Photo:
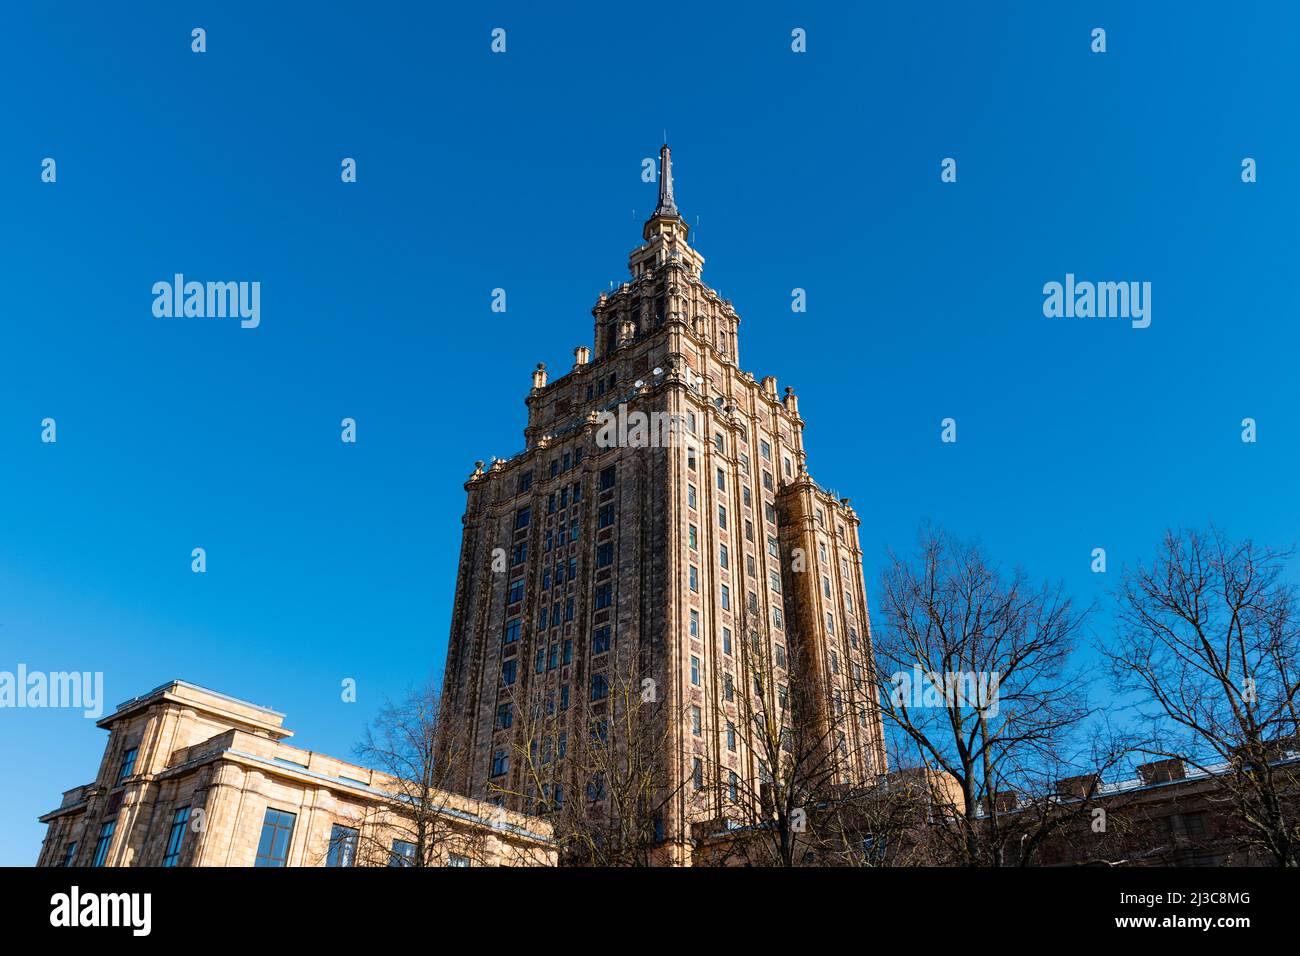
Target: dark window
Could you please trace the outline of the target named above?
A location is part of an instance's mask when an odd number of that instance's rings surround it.
[[[417,848],[415,843],[394,839],[389,858],[388,867],[410,867],[415,865]]]
[[[59,865],[60,867],[70,867],[75,856],[78,845],[78,841],[73,841],[67,845],[63,858]]]
[[[491,775],[495,777],[503,775],[508,771],[509,763],[508,753],[504,750],[496,750],[493,755],[491,767]]]
[[[591,700],[595,701],[605,698],[608,694],[608,681],[604,675],[598,673],[592,675],[591,682]]]
[[[515,683],[517,675],[517,662],[513,659],[502,662],[502,683],[507,686]]]
[[[596,554],[596,566],[599,568],[608,566],[613,563],[614,553],[614,547],[612,543],[605,543],[598,546]]]
[[[516,511],[514,525],[515,531],[529,526],[531,515],[531,506],[524,506]]]
[[[503,637],[503,644],[509,644],[516,642],[520,638],[521,623],[520,619],[516,618],[508,621],[506,624]]]
[[[601,506],[598,515],[598,528],[605,528],[613,525],[615,518],[615,506],[611,503]]]
[[[174,867],[178,865],[179,858],[184,836],[190,816],[190,807],[182,807],[174,811],[162,862],[162,867]]]
[[[268,807],[266,811],[260,840],[255,859],[255,867],[286,867],[291,839],[296,818],[294,814]]]
[[[593,654],[598,654],[607,652],[610,646],[611,630],[610,626],[603,626],[596,629],[593,636],[592,649]]]
[[[517,487],[517,492],[521,493],[530,489],[533,482],[533,472],[530,470],[520,474],[518,478]]]
[[[124,753],[119,772],[118,781],[124,780],[133,773],[136,762],[138,752],[138,748],[133,748],[129,749]]]
[[[107,854],[115,828],[115,821],[105,821],[101,826],[91,863],[91,867],[100,867],[104,866]]]
[[[359,834],[357,829],[338,824],[334,824],[331,831],[326,867],[349,867],[354,865],[358,838]]]
[[[497,710],[496,721],[496,729],[506,729],[511,727],[513,722],[513,705],[508,702],[499,705]]]
[[[602,491],[610,489],[614,487],[616,482],[616,467],[611,465],[600,472],[599,481],[599,489]]]

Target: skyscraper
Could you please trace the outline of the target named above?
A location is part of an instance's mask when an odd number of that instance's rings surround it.
[[[767,800],[780,750],[822,749],[828,785],[853,788],[885,771],[879,715],[872,695],[870,637],[856,513],[816,484],[808,473],[798,401],[790,387],[780,397],[774,377],[755,378],[739,365],[739,318],[732,304],[701,280],[704,259],[688,242],[690,229],[675,205],[670,149],[661,149],[658,203],[629,259],[630,280],[597,298],[593,349],[579,345],[572,369],[553,381],[542,364],[533,373],[523,451],[470,475],[442,704],[465,757],[458,785],[469,794],[535,813],[582,801],[595,810],[612,802],[601,773],[573,759],[578,743],[598,739],[626,757],[619,733],[643,735],[659,764],[652,810],[654,835],[681,862],[693,822],[738,816],[744,804]],[[620,711],[640,705],[653,726],[635,729]],[[780,745],[763,744],[761,725],[778,726]]]

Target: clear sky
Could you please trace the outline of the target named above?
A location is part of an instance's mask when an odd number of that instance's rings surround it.
[[[668,130],[678,203],[707,262],[703,275],[741,313],[741,365],[798,391],[812,475],[859,510],[871,597],[888,546],[907,547],[926,517],[1102,607],[1093,625],[1104,635],[1119,567],[1152,554],[1165,526],[1220,522],[1231,534],[1287,545],[1298,529],[1297,302],[1297,14],[1294,4],[1095,3],[738,5],[734,14],[703,4],[502,5],[350,4],[341,10],[260,3],[41,4],[10,4],[0,16],[0,277],[0,669],[103,671],[110,706],[176,676],[285,711],[299,745],[346,757],[383,699],[439,671],[446,646],[466,477],[477,460],[520,450],[530,372],[538,360],[563,373],[592,333],[591,305],[624,270],[656,191],[640,174]],[[94,774],[106,736],[75,710],[0,710],[0,864],[32,864],[44,832],[35,817]],[[153,317],[151,286],[180,272],[193,279],[261,282],[261,322]],[[1069,273],[1091,280],[1151,282],[1151,323],[1044,317],[1042,286]],[[1090,573],[1092,548],[1107,548],[1109,573]],[[339,441],[341,418],[358,421],[356,445]],[[340,182],[342,158],[357,159],[358,182]],[[207,574],[191,573],[192,548],[207,549]],[[939,441],[944,417],[957,420],[957,444]],[[194,26],[207,29],[207,53],[190,52]],[[507,289],[507,313],[489,311],[493,288]],[[359,701],[341,702],[340,681],[358,680]],[[1258,161],[1258,183],[1242,183],[1242,158]],[[1242,418],[1258,421],[1258,442],[1240,441]],[[40,442],[43,418],[57,420],[57,444]],[[1090,52],[1092,28],[1106,28],[1106,53]],[[957,159],[957,182],[939,181],[944,157]],[[807,313],[790,311],[793,288],[807,289]],[[506,53],[490,52],[492,28],[506,29]],[[807,53],[791,52],[793,28],[807,30]],[[41,182],[43,158],[57,160],[57,182]]]

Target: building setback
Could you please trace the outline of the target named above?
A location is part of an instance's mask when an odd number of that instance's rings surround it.
[[[395,807],[393,780],[371,770],[283,743],[292,733],[283,727],[283,714],[181,681],[173,681],[122,704],[97,724],[110,734],[96,779],[64,793],[61,806],[40,818],[48,827],[37,866],[148,867],[191,866],[413,866],[412,826]],[[425,813],[445,822],[425,844],[425,865],[554,865],[556,858],[550,825],[452,794],[440,794],[425,803]]]
[[[817,485],[809,474],[797,397],[770,377],[758,379],[740,367],[739,317],[731,303],[701,281],[704,258],[688,244],[689,228],[675,204],[669,148],[661,149],[658,203],[628,261],[630,280],[600,296],[594,307],[594,348],[577,347],[573,368],[553,381],[543,364],[533,373],[523,451],[470,475],[443,696],[464,759],[457,786],[470,796],[534,813],[577,798],[600,804],[604,797],[564,753],[574,741],[624,727],[611,689],[630,679],[658,704],[665,798],[654,828],[676,863],[688,862],[692,822],[729,817],[741,790],[758,792],[768,770],[750,733],[755,712],[784,713],[783,698],[794,681],[809,689],[789,719],[829,727],[837,782],[855,788],[886,770],[880,718],[870,687],[871,643],[856,512]],[[536,732],[539,713],[548,724],[542,757],[525,737]],[[548,763],[547,782],[538,785],[537,760]]]

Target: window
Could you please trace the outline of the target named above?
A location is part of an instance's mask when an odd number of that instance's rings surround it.
[[[496,720],[496,729],[500,730],[510,728],[513,723],[513,704],[509,702],[499,704],[497,709]]]
[[[765,518],[768,523],[775,525],[777,522],[777,516],[775,506],[769,502],[765,502],[764,509]]]
[[[740,463],[744,474],[748,475],[750,472],[750,460],[747,454],[742,453],[739,456]]]
[[[527,492],[531,487],[533,482],[533,471],[529,470],[520,474],[517,480],[517,493]]]
[[[724,690],[724,699],[729,702],[734,700],[734,681],[731,673],[725,673],[723,682]]]
[[[720,551],[719,555],[720,565],[723,569],[729,568],[729,555],[727,546],[724,544],[720,546]]]
[[[357,829],[334,823],[332,827],[326,864],[327,867],[348,867],[354,864],[359,833]]]
[[[100,867],[104,866],[115,828],[116,821],[111,820],[102,822],[91,863],[91,867]]]
[[[698,656],[692,655],[690,659],[690,677],[692,685],[700,686],[700,661]]]
[[[615,506],[611,503],[600,507],[598,514],[598,529],[602,529],[613,525],[615,520]]]
[[[850,625],[849,630],[850,641],[851,647],[856,648],[858,647],[858,636],[856,632],[856,628]]]
[[[568,709],[570,701],[570,694],[569,685],[566,684],[561,686],[561,692],[560,709],[563,711]],[[561,752],[561,756],[563,756],[563,752]]]
[[[721,587],[721,605],[724,610],[729,610],[731,606],[730,603],[730,593],[728,585],[723,584]]]
[[[609,583],[598,585],[595,591],[595,609],[599,610],[608,607],[612,604],[612,585]]]
[[[524,563],[527,559],[527,541],[518,543],[512,551],[512,557],[511,566],[517,566]]]
[[[524,594],[524,578],[515,578],[510,584],[507,599],[507,604],[512,604],[516,603],[522,599]],[[549,583],[549,571],[547,574],[547,580]]]
[[[699,792],[703,787],[703,760],[699,757],[693,757],[692,772],[693,789]]]
[[[72,841],[67,846],[63,857],[59,865],[61,867],[70,867],[78,846],[78,841]]]
[[[604,491],[614,488],[616,483],[616,467],[612,465],[600,471],[599,480],[599,490]]]
[[[786,659],[786,650],[783,645],[777,644],[775,647],[775,655],[776,665],[783,668],[787,666]]]
[[[747,518],[744,523],[744,533],[746,541],[754,542],[754,529],[752,521]]]
[[[517,664],[516,660],[512,659],[503,662],[502,667],[502,684],[508,686],[514,684],[517,678]]]
[[[562,647],[562,663],[566,665],[572,663],[572,640],[564,640]]]
[[[614,556],[614,547],[612,543],[605,543],[597,546],[596,557],[596,566],[600,568],[612,565]]]
[[[692,734],[695,736],[701,736],[702,732],[702,715],[701,708],[697,705],[691,705],[691,722]]]
[[[565,604],[564,621],[572,621],[575,613],[575,600],[572,596],[566,599]]]
[[[602,674],[597,673],[592,675],[591,682],[591,700],[596,701],[605,698],[608,694],[608,682],[606,677]]]
[[[694,524],[688,525],[688,540],[690,549],[694,550],[698,550],[698,537],[697,528]]]
[[[728,772],[728,791],[730,802],[738,802],[738,776],[733,769]]]
[[[838,674],[840,670],[838,656],[836,651],[832,650],[830,654],[831,669],[833,674]]]
[[[757,568],[755,558],[753,555],[746,555],[746,572],[748,576],[755,577]]]
[[[696,566],[692,565],[689,568],[688,574],[689,586],[692,591],[698,591],[698,570]]]
[[[416,843],[394,839],[389,858],[388,867],[409,867],[415,865],[416,857]]]
[[[762,483],[764,488],[768,490],[774,490],[773,478],[771,472],[764,470],[762,474]]]
[[[725,452],[724,436],[720,433],[715,433],[714,441],[716,449],[720,454]]]
[[[834,634],[835,632],[833,613],[827,612],[826,615],[826,629],[829,634]]]
[[[162,867],[174,867],[178,865],[183,840],[190,816],[190,806],[179,808],[174,811],[162,862]]]
[[[548,608],[544,606],[540,609],[538,623],[538,630],[545,630],[548,625]]]
[[[767,539],[767,548],[771,556],[779,558],[780,555],[778,539],[774,536],[769,535]]]
[[[576,504],[582,501],[582,484],[579,482],[575,482],[572,487],[572,502]],[[579,462],[581,458],[581,448],[575,458],[575,464]]]
[[[692,484],[688,484],[688,507],[695,510],[697,507],[696,487]]]
[[[716,469],[716,480],[718,489],[725,492],[725,474],[722,468]]]
[[[504,775],[508,772],[509,766],[509,756],[506,750],[501,749],[494,751],[491,766],[491,776],[495,777]]]
[[[767,460],[771,460],[771,445],[765,440],[760,440],[760,452],[763,459]]]
[[[784,625],[783,616],[780,608],[773,608],[773,614],[774,626],[779,629],[783,629]]]
[[[286,867],[291,839],[296,819],[295,814],[268,807],[265,813],[262,831],[254,863],[255,867]]]
[[[780,592],[781,590],[781,581],[779,573],[773,570],[770,574],[770,586],[773,591]]]
[[[792,464],[791,459],[787,456],[783,456],[783,467],[785,475],[788,477],[792,476]]]
[[[509,620],[506,624],[503,639],[503,644],[510,644],[518,641],[520,636],[521,624],[521,620],[517,618]]]
[[[829,599],[831,596],[831,586],[829,578],[823,575],[822,577],[823,593],[825,598]]]
[[[689,625],[689,632],[691,637],[695,638],[699,636],[699,614],[697,610],[692,609],[690,612]]]
[[[527,527],[530,523],[531,511],[531,506],[524,506],[515,512],[514,530],[519,530]]]
[[[610,646],[611,630],[610,626],[603,626],[596,629],[593,636],[592,647],[593,654],[599,654],[607,652]]]
[[[541,673],[545,670],[546,656],[546,647],[538,647],[535,653],[535,673]]]
[[[719,505],[718,508],[718,524],[720,529],[726,529],[727,525],[727,515],[725,506]]]
[[[135,766],[138,752],[138,748],[133,747],[129,749],[124,753],[117,780],[120,781],[125,779],[134,773]]]
[[[732,635],[729,628],[724,627],[722,631],[723,654],[728,655],[732,655]]]
[[[730,752],[735,752],[736,748],[736,730],[734,722],[728,720],[726,730],[726,735],[727,747]]]
[[[448,858],[447,867],[466,868],[471,866],[471,860],[469,856],[451,853],[449,853]]]

